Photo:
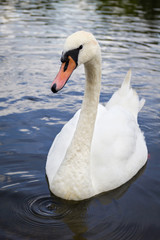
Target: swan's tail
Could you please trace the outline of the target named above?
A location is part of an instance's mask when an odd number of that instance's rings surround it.
[[[121,89],[128,91],[130,88],[131,74],[132,76],[131,68],[127,73],[123,82],[121,86]]]
[[[131,68],[127,73],[123,82],[119,90],[115,92],[109,101],[106,106],[107,108],[108,109],[112,107],[112,106],[119,105],[121,106],[130,112],[137,118],[138,112],[141,110],[145,103],[145,99],[142,98],[140,101],[138,95],[135,90],[131,88],[130,84],[131,78]]]

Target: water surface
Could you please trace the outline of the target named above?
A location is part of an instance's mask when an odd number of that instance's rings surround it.
[[[160,48],[160,1],[131,1],[101,0],[93,1],[89,0],[57,1],[41,0],[0,1],[0,116],[0,162],[1,166],[0,175],[0,239],[43,239],[110,240],[159,240],[160,232],[160,162],[159,158],[160,150]],[[102,194],[91,199],[77,203],[65,201],[50,195],[45,174],[45,165],[47,154],[53,140],[64,124],[73,116],[74,112],[80,108],[84,86],[84,72],[82,67],[76,70],[63,90],[54,96],[50,90],[50,85],[60,66],[60,57],[65,39],[69,34],[82,29],[93,33],[99,42],[102,50],[102,84],[100,100],[104,104],[120,85],[128,69],[133,68],[132,84],[140,96],[146,98],[146,103],[139,116],[139,122],[145,136],[149,152],[148,164],[129,182],[120,188],[111,192]]]

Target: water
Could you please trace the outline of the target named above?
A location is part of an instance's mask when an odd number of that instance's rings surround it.
[[[160,6],[159,1],[110,1],[97,1],[85,0],[61,1],[8,0],[0,2],[0,131],[0,235],[0,239],[45,239],[108,240],[159,240],[160,232],[160,163],[159,158],[160,150],[160,116],[159,112],[160,106]],[[65,122],[71,118],[76,110],[80,108],[84,86],[84,72],[82,67],[76,70],[63,90],[55,95],[50,92],[50,85],[60,66],[60,57],[65,39],[69,34],[82,29],[90,31],[95,35],[101,46],[102,52],[102,77],[101,102],[105,103],[119,86],[129,68],[133,68],[132,84],[142,98],[146,98],[146,104],[139,116],[139,123],[145,135],[149,152],[148,164],[129,182],[120,188],[109,193],[105,193],[91,199],[77,203],[65,201],[50,195],[45,174],[45,165],[47,153],[54,138]]]

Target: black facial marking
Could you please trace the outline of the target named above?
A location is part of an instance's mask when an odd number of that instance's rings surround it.
[[[67,54],[64,54],[62,51],[61,61],[62,63],[66,62],[68,58]]]
[[[83,47],[83,45],[80,45],[79,49],[80,51]]]
[[[81,46],[77,48],[66,52],[65,54],[63,53],[62,52],[61,61],[62,63],[66,62],[65,66],[64,67],[64,71],[66,71],[69,63],[69,61],[68,57],[71,56],[71,58],[75,61],[76,65],[77,68],[78,62],[78,58],[79,52],[83,47],[83,45],[79,45]]]

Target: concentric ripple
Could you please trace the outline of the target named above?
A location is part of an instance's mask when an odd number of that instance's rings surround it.
[[[46,220],[53,219],[63,219],[70,211],[68,207],[59,203],[60,202],[55,201],[52,197],[48,196],[40,196],[35,199],[33,199],[29,200],[29,204],[28,206],[31,213],[35,216],[39,218],[48,219]]]
[[[48,239],[50,235],[54,239],[59,239],[62,235],[69,236],[73,233],[68,229],[66,223],[67,219],[72,215],[72,209],[66,204],[55,198],[48,195],[37,196],[33,196],[29,197],[20,193],[14,192],[7,193],[3,192],[0,196],[1,196],[0,201],[0,209],[1,215],[0,224],[3,230],[3,234],[10,239],[14,239],[12,236],[14,231],[15,235],[15,239],[19,239],[18,236],[21,236],[21,239],[26,239],[26,236],[28,237],[27,239]],[[3,209],[7,209],[7,213],[5,210]],[[5,220],[3,219],[5,215]]]

